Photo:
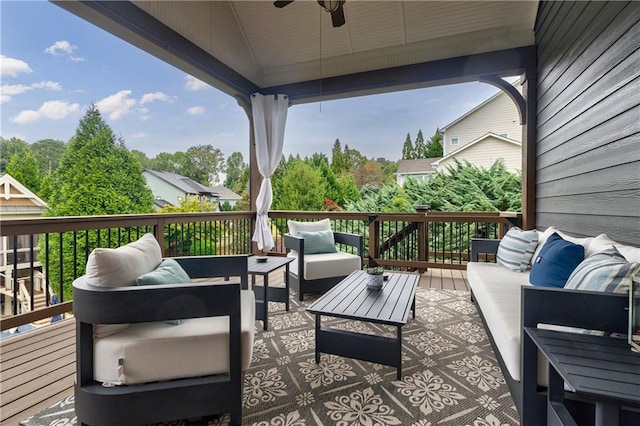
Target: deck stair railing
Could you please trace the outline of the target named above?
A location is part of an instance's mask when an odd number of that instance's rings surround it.
[[[30,252],[39,254],[30,258],[26,270],[14,260],[11,280],[29,276],[26,292],[29,298],[28,307],[35,306],[35,276],[46,276],[44,287],[46,308],[18,315],[18,296],[22,291],[15,281],[4,285],[12,288],[13,296],[2,299],[14,305],[9,309],[3,306],[2,313],[12,312],[11,316],[3,316],[0,329],[4,330],[72,311],[71,286],[72,280],[83,274],[88,255],[96,247],[118,247],[136,239],[146,232],[153,233],[167,256],[258,253],[257,249],[251,241],[255,219],[255,212],[217,212],[212,213],[183,213],[19,219],[3,220],[0,229],[0,237],[28,236],[22,240],[31,241]],[[311,212],[275,211],[270,213],[276,247],[270,255],[286,255],[282,237],[287,231],[287,221],[291,219],[309,221],[330,217],[333,230],[364,235],[365,262],[399,270],[424,270],[431,267],[455,269],[463,269],[469,256],[471,238],[478,236],[500,238],[511,225],[518,224],[519,214],[430,212],[422,213]],[[52,307],[51,302],[53,293],[59,295],[59,303]]]

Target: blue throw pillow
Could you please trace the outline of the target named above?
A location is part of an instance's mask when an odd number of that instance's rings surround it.
[[[553,287],[563,288],[572,272],[584,260],[584,246],[572,243],[563,239],[555,232],[549,237],[536,258],[533,260],[529,279],[530,283],[536,286]]]
[[[190,283],[191,279],[178,262],[173,259],[169,258],[163,260],[159,266],[154,270],[136,278],[136,285],[151,285],[174,284]],[[172,325],[180,325],[182,321],[181,319],[163,321],[167,324]]]
[[[169,258],[163,260],[157,268],[136,278],[136,285],[152,285],[171,284],[190,283],[191,279],[178,262],[173,259]]]
[[[331,253],[336,252],[334,236],[333,231],[329,230],[327,231],[308,232],[302,231],[298,232],[298,236],[304,239],[304,254]]]

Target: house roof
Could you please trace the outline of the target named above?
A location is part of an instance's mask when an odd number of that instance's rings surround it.
[[[492,132],[488,132],[482,136],[463,146],[443,157],[434,162],[434,166],[439,166],[440,162],[444,161],[477,144],[490,137],[510,143],[517,146],[522,146],[521,142],[510,138],[501,136]]]
[[[424,1],[347,1],[344,6],[346,24],[337,28],[332,27],[331,16],[314,1],[295,1],[282,8],[274,7],[273,1],[111,1],[93,2],[52,0],[56,4],[195,77],[232,96],[260,93],[287,93],[292,104],[433,86],[449,83],[476,81],[489,74],[504,76],[519,74],[535,55],[534,27],[539,0],[521,2],[477,1],[438,2]]]
[[[440,128],[440,130],[445,130],[461,121],[486,105],[497,98],[502,95],[507,96],[506,92],[500,91],[494,95],[484,101],[461,116],[455,119],[455,120]],[[516,80],[513,84],[519,92],[521,86],[520,82]]]
[[[436,161],[440,160],[440,156],[436,158],[419,159],[407,160],[400,160],[396,174],[396,175],[417,174],[431,173],[437,170],[432,166]]]
[[[14,178],[10,175],[6,173],[0,175],[0,211],[7,213],[26,213],[43,212],[47,207],[46,201],[44,201]],[[11,204],[6,203],[11,199]]]
[[[190,178],[172,172],[158,171],[144,168],[144,171],[154,175],[184,192],[190,194],[207,194],[218,195],[214,188],[204,186]]]
[[[234,200],[236,201],[242,199],[241,195],[240,195],[229,189],[221,185],[217,185],[212,188],[212,189],[216,191],[216,193],[220,195],[219,196],[220,200]]]

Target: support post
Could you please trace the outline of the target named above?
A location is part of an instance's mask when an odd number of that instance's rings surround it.
[[[522,227],[526,230],[535,228],[536,224],[536,170],[537,114],[537,53],[535,47],[530,47],[526,62],[523,91],[525,95],[526,107],[526,119],[522,129],[522,216]]]

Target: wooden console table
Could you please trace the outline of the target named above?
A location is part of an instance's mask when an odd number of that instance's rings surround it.
[[[524,327],[525,332],[537,346],[549,362],[548,378],[547,425],[577,425],[564,405],[564,382],[581,398],[595,402],[596,410],[595,426],[608,426],[619,425],[620,406],[640,407],[640,355],[631,351],[626,339],[621,339],[541,329],[529,327]]]

